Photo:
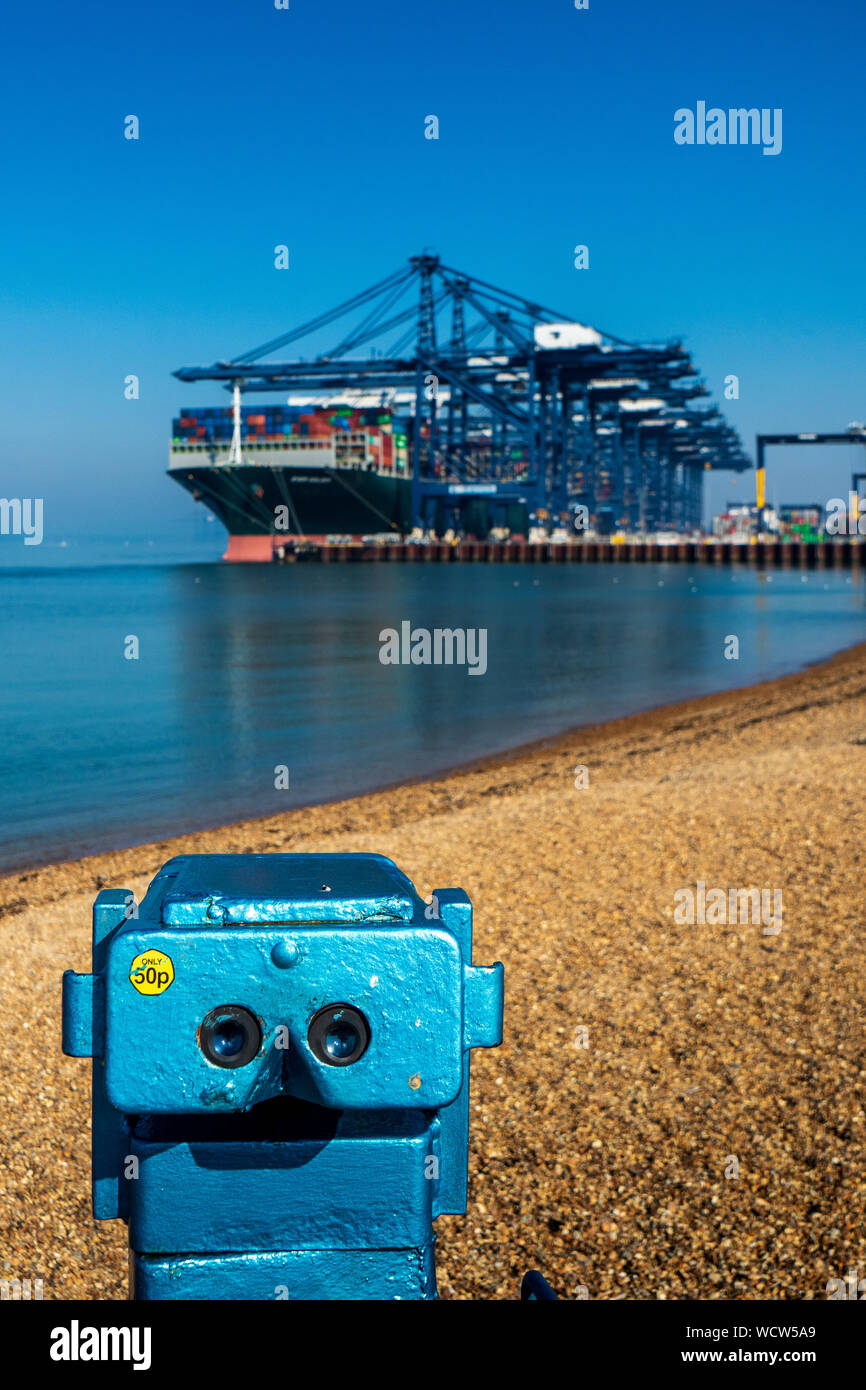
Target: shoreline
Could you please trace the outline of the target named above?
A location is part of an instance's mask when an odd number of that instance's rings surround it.
[[[830,668],[839,660],[862,649],[866,656],[865,640],[840,649],[829,656],[805,662],[794,671],[747,685],[651,706],[614,719],[574,725],[562,731],[462,762],[450,764],[414,777],[383,783],[349,795],[302,803],[278,812],[246,816],[238,820],[203,825],[196,828],[74,855],[35,861],[27,860],[0,870],[0,922],[4,914],[5,897],[3,889],[7,880],[40,872],[146,850],[157,845],[166,846],[195,839],[254,827],[315,811],[347,806],[370,797],[377,797],[471,773],[482,773],[543,751],[553,752],[565,741],[601,735],[604,731],[677,711],[686,712],[714,700],[748,695],[795,679],[810,671]]]
[[[179,852],[376,851],[393,859],[425,898],[442,886],[462,886],[474,904],[474,962],[505,964],[504,1044],[472,1055],[469,1211],[437,1221],[439,1291],[444,1299],[515,1299],[524,1270],[538,1267],[564,1300],[584,1286],[592,1299],[823,1299],[828,1280],[866,1266],[866,1040],[863,1035],[862,846],[866,828],[866,643],[785,677],[601,723],[430,780],[0,878],[0,929],[5,935],[2,1007],[25,1042],[8,1061],[0,1119],[6,1139],[0,1219],[4,1257],[13,1270],[40,1272],[48,1299],[126,1299],[127,1236],[122,1222],[94,1222],[90,1210],[90,1065],[60,1053],[60,982],[63,969],[90,969],[90,907],[100,886],[141,893],[164,860]],[[677,924],[675,895],[701,884],[783,894],[782,930],[765,935],[760,922]],[[575,786],[575,765],[588,768],[588,787]]]

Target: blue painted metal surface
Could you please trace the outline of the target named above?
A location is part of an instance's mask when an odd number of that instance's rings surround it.
[[[65,973],[63,983],[63,1047],[71,1056],[93,1055],[93,1195],[95,1216],[128,1220],[134,1296],[141,1298],[435,1298],[432,1221],[441,1214],[466,1211],[470,1048],[496,1046],[502,1037],[503,969],[471,965],[472,907],[462,890],[438,890],[428,905],[391,861],[377,854],[182,856],[164,865],[139,907],[125,891],[102,892],[94,905],[93,973]]]
[[[252,1300],[359,1301],[435,1299],[436,1295],[433,1242],[420,1248],[401,1250],[324,1251],[314,1250],[179,1258],[133,1254],[130,1261],[132,1297],[141,1300]]]

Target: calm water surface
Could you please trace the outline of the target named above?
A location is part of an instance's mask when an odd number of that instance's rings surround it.
[[[0,706],[4,736],[0,758],[0,869],[82,854],[351,794],[436,771],[579,725],[792,671],[866,638],[863,585],[857,573],[760,573],[681,566],[319,565],[248,567],[195,564],[0,571]],[[487,628],[489,668],[483,677],[458,667],[384,666],[379,661],[379,631],[407,619],[416,627]],[[725,660],[725,638],[739,637],[740,660]],[[139,638],[140,659],[124,659],[124,638]],[[275,790],[275,766],[289,768],[289,790]]]

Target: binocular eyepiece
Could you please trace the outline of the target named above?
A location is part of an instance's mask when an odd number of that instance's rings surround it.
[[[262,1046],[262,1031],[259,1021],[250,1010],[241,1005],[227,1004],[211,1009],[202,1021],[198,1033],[199,1046],[207,1061],[215,1066],[234,1069],[247,1065],[259,1054]],[[371,1032],[367,1019],[359,1010],[344,1002],[326,1005],[316,1013],[310,1022],[307,1037],[309,1047],[318,1060],[329,1066],[344,1067],[355,1063],[364,1055],[370,1042]]]
[[[349,1005],[340,1003],[326,1006],[317,1012],[311,1021],[308,1032],[308,1043],[312,1052],[323,1063],[333,1066],[348,1066],[359,1060],[366,1050],[371,1036],[369,1024],[361,1012]]]
[[[247,1008],[237,1005],[223,1005],[209,1011],[199,1028],[199,1044],[206,1059],[213,1065],[228,1068],[237,1068],[248,1064],[259,1053],[262,1043],[262,1034],[258,1020]]]

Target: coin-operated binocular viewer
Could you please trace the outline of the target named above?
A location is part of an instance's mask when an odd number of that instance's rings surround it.
[[[63,1049],[68,1055],[93,1057],[93,1206],[98,1218],[128,1221],[133,1296],[139,1299],[429,1299],[435,1292],[433,1219],[466,1209],[470,1048],[498,1046],[502,1036],[503,968],[471,965],[472,906],[462,890],[438,890],[428,905],[391,861],[375,854],[290,855],[181,855],[162,867],[139,907],[125,890],[100,892],[94,905],[92,974],[65,973],[63,980]]]

